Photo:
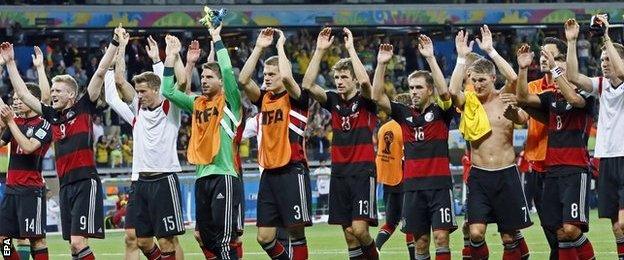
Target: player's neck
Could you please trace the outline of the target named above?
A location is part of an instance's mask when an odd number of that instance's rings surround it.
[[[611,76],[613,77],[607,78],[608,79],[610,83],[613,88],[617,88],[619,86],[624,82],[616,76]]]
[[[283,86],[281,87],[279,87],[273,90],[271,90],[272,94],[274,95],[278,95],[284,92],[285,90],[286,92],[286,88]]]
[[[488,95],[481,97],[477,97],[481,103],[482,104],[488,103],[494,99],[497,95],[496,91],[491,91]]]
[[[347,92],[340,94],[341,98],[346,101],[351,99],[357,94],[357,90],[355,89],[351,90],[353,91]]]
[[[148,109],[151,110],[153,110],[160,106],[162,102],[163,101],[161,97],[160,96],[153,100],[155,101],[153,102],[152,103],[148,105]]]
[[[433,101],[431,97],[429,97],[426,102],[424,102],[418,106],[416,106],[416,110],[417,108],[421,113],[429,106],[433,103]]]

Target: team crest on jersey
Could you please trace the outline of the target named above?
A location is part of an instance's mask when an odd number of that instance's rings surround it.
[[[67,112],[66,117],[68,118],[72,118],[75,114],[76,113],[72,110],[71,110]]]
[[[30,138],[31,137],[32,137],[34,130],[34,128],[32,127],[28,127],[27,131],[26,132],[26,137]]]
[[[432,122],[434,120],[434,116],[433,112],[429,111],[431,112],[426,113],[424,117],[425,121],[428,122]]]

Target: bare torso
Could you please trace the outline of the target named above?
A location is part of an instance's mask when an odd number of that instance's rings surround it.
[[[484,108],[486,112],[492,129],[491,133],[477,141],[471,142],[471,148],[472,164],[478,167],[488,169],[498,169],[512,165],[515,161],[515,153],[513,147],[513,122],[504,117],[505,106],[501,100],[498,94],[494,94],[494,97],[483,103]]]

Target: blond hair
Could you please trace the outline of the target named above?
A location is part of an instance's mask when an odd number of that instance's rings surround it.
[[[483,58],[481,58],[473,62],[473,63],[470,67],[470,71],[474,73],[481,74],[497,75],[496,74],[496,72],[495,67],[493,63],[487,59]]]
[[[67,74],[62,74],[64,75],[58,75],[52,78],[52,83],[64,83],[68,85],[71,89],[72,91],[77,93],[78,91],[78,84],[75,79],[71,76]]]

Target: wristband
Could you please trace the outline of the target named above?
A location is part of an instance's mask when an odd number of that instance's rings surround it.
[[[458,57],[456,61],[457,66],[458,65],[462,65],[466,64],[466,59],[463,57]]]
[[[554,79],[555,79],[563,75],[563,69],[559,67],[555,67],[550,71],[553,78]]]
[[[494,49],[492,49],[492,50],[488,52],[489,57],[494,57],[499,55],[497,51]]]
[[[111,44],[117,47],[119,46],[119,42],[117,40],[113,39],[112,38]]]

